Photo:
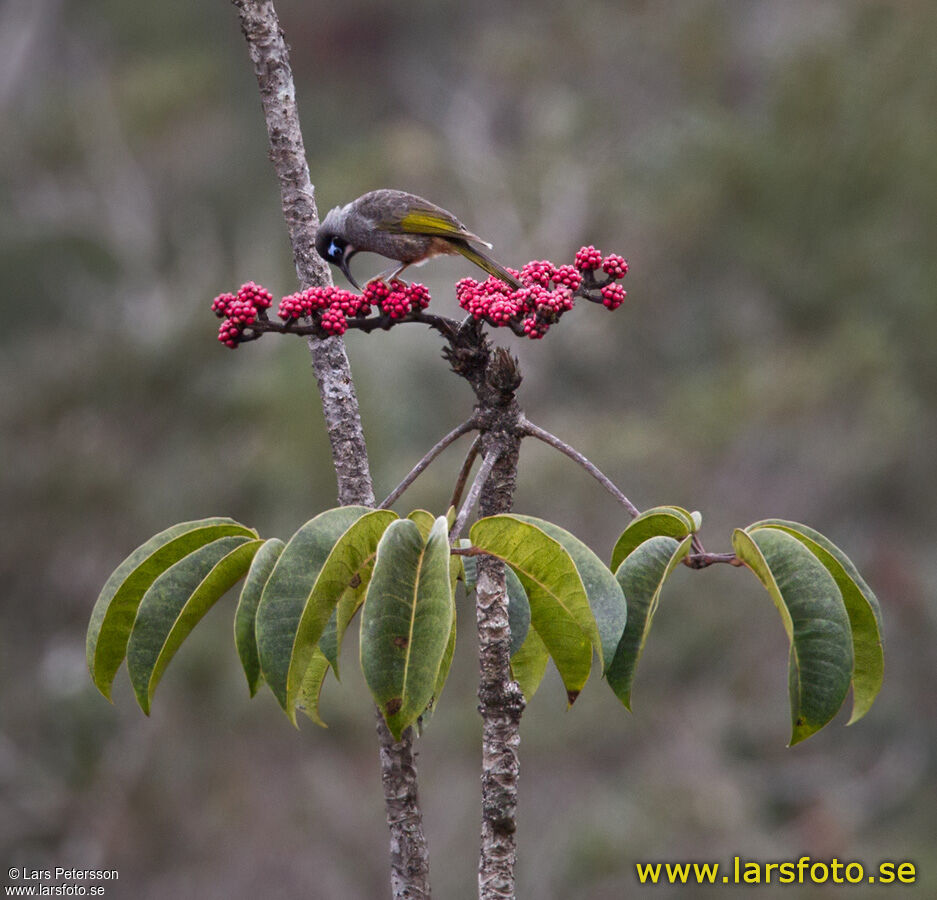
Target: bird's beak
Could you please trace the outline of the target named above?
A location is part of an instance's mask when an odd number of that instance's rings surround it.
[[[350,259],[359,251],[351,248],[351,252],[346,252],[343,257],[339,265],[347,280],[359,291],[363,290],[361,288],[351,274],[349,268]]]

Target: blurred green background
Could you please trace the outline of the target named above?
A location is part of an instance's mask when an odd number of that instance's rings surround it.
[[[415,191],[456,212],[508,265],[545,257],[563,263],[585,242],[629,258],[629,302],[614,314],[586,305],[539,343],[512,340],[525,372],[521,401],[531,419],[576,443],[642,507],[671,502],[702,510],[707,549],[726,550],[731,528],[770,515],[806,521],[845,547],[879,595],[886,618],[886,687],[865,721],[844,730],[847,711],[806,744],[787,750],[786,636],[768,597],[748,573],[722,567],[674,574],[636,681],[633,716],[595,679],[570,712],[556,677],[547,680],[522,723],[519,896],[543,898],[718,897],[722,889],[637,887],[634,861],[819,858],[915,860],[921,881],[905,895],[937,896],[934,511],[937,422],[937,6],[927,2],[719,1],[314,3],[281,0],[320,211],[382,185]],[[133,547],[172,522],[222,513],[284,538],[337,494],[307,349],[301,340],[270,337],[232,353],[216,342],[211,297],[253,278],[280,295],[296,289],[256,88],[233,8],[225,1],[6,0],[0,7],[0,260],[3,543],[0,547],[0,858],[9,865],[119,868],[108,898],[387,897],[387,840],[371,709],[349,645],[342,684],[327,683],[322,711],[331,729],[292,729],[267,691],[250,702],[231,639],[233,596],[218,604],[178,654],[144,719],[121,672],[112,708],[92,688],[84,666],[84,630],[104,579]],[[466,416],[473,398],[439,358],[440,339],[416,327],[348,338],[379,496],[387,492],[432,442]],[[474,897],[480,737],[471,628],[464,625],[445,699],[417,749],[436,897]],[[525,442],[517,509],[562,523],[606,556],[625,522],[621,509],[564,457]],[[405,505],[443,508],[462,456],[450,450],[407,495]],[[457,258],[421,270],[441,311],[455,312],[452,281],[474,271]],[[359,277],[380,271],[374,258],[355,261]],[[791,896],[775,885],[759,896]],[[849,897],[885,896],[861,887]]]

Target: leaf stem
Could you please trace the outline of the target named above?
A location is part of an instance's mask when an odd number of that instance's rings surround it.
[[[456,507],[460,504],[463,492],[469,475],[474,462],[478,455],[481,444],[481,436],[479,435],[474,440],[466,456],[458,476],[448,508]]]
[[[691,569],[702,569],[714,564],[723,563],[738,567],[745,564],[733,553],[719,553],[695,552],[684,557],[683,563]]]
[[[442,438],[431,448],[398,485],[377,508],[382,509],[389,509],[393,504],[432,462],[437,457],[453,442],[466,433],[477,428],[477,424],[473,418],[461,424]]]
[[[605,487],[628,511],[632,518],[638,516],[640,511],[634,505],[613,482],[586,457],[577,450],[554,435],[530,422],[526,417],[521,417],[520,424],[522,434],[534,437],[555,448],[580,465]]]
[[[501,448],[495,447],[486,454],[472,484],[467,497],[458,514],[449,535],[450,543],[458,540],[469,516],[479,497],[481,491],[501,453]]]

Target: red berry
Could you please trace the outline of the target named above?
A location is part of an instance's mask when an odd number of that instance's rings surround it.
[[[532,261],[524,265],[521,271],[520,279],[526,286],[539,285],[543,287],[548,287],[555,274],[555,268],[551,262],[544,260]]]
[[[322,312],[319,322],[320,325],[325,332],[332,335],[342,335],[347,329],[347,321],[345,316],[340,309],[336,307],[332,307]]]
[[[229,305],[237,299],[235,295],[230,293],[223,293],[215,297],[212,303],[212,310],[219,318],[223,318],[228,315],[228,311]]]
[[[602,262],[602,268],[605,273],[616,279],[622,278],[628,271],[628,263],[624,258],[616,254],[609,254]]]
[[[241,302],[246,303],[258,310],[268,308],[272,302],[272,294],[266,289],[252,281],[241,285],[237,293],[237,297]]]
[[[411,283],[406,290],[409,301],[412,307],[420,309],[424,309],[428,307],[431,300],[431,296],[427,287],[420,283]]]
[[[554,277],[554,283],[558,285],[563,285],[574,291],[581,287],[582,276],[579,270],[574,266],[568,264],[557,267]]]
[[[602,287],[601,292],[603,299],[603,304],[610,310],[617,309],[625,300],[627,293],[623,287],[617,283],[613,283]]]
[[[386,283],[379,279],[374,279],[366,284],[363,290],[362,295],[370,305],[380,305],[381,301],[390,294],[391,289]]]
[[[598,269],[602,262],[602,256],[601,252],[591,245],[582,247],[576,254],[575,259],[575,266],[582,271]]]
[[[529,316],[523,320],[523,331],[527,337],[534,340],[541,339],[546,333],[549,327],[548,323],[540,321],[536,316]]]

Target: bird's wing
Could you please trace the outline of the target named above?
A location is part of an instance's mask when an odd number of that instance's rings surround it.
[[[447,237],[477,242],[490,247],[489,243],[468,231],[463,224],[450,213],[425,201],[425,205],[409,203],[398,214],[390,213],[378,221],[376,227],[387,232]]]

